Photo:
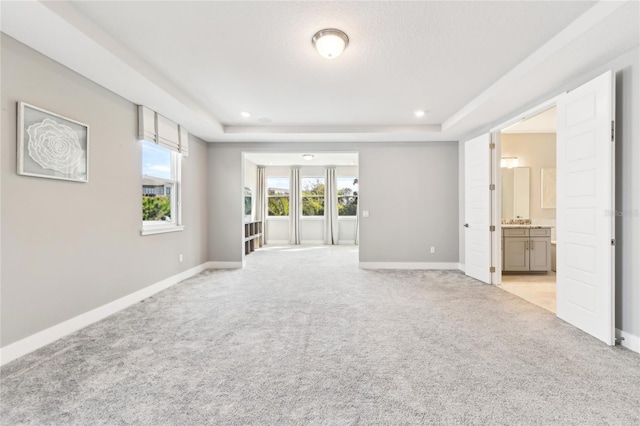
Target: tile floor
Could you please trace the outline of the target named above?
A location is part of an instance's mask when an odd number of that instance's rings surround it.
[[[550,271],[546,274],[511,274],[503,273],[501,288],[530,302],[554,313],[556,312],[556,272]]]

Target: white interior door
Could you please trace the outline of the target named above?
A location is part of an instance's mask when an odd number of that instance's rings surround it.
[[[609,71],[573,91],[561,96],[558,101],[557,156],[557,316],[610,345],[615,344],[614,321],[614,249],[612,242],[614,235],[614,147],[612,130],[614,113],[614,84],[613,73]]]
[[[490,189],[491,177],[491,165],[490,134],[485,134],[465,142],[465,271],[466,275],[470,276],[486,283],[491,283],[491,235],[490,231],[491,211],[491,193]]]

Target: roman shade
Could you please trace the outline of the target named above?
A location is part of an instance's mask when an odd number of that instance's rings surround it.
[[[147,107],[140,105],[138,107],[139,129],[139,139],[155,143],[173,151],[180,153],[184,156],[188,156],[188,131],[183,127],[170,120]]]

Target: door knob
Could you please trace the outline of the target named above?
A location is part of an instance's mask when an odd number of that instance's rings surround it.
[[[468,225],[470,224],[466,223],[465,222],[464,227],[468,228],[470,226]]]

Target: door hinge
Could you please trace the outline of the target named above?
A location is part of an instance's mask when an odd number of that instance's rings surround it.
[[[496,229],[494,225],[491,225],[489,228],[490,232],[495,232]]]
[[[495,266],[491,266],[490,269],[490,273],[495,273],[496,271],[496,270]]]
[[[492,191],[496,189],[495,186],[495,184],[490,184],[489,187],[490,190]]]
[[[489,147],[491,150],[495,149],[495,143],[491,143],[490,142]]]
[[[615,121],[612,120],[611,123],[611,142],[614,142],[615,140]]]
[[[615,246],[616,244],[616,243],[615,239],[611,239],[611,246]]]

